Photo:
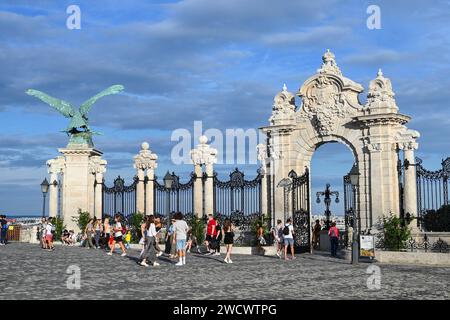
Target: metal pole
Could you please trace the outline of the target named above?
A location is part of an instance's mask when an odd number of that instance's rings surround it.
[[[42,218],[45,218],[45,207],[46,193],[43,193],[43,207],[42,214]]]
[[[356,207],[356,195],[357,187],[353,185],[354,203],[354,212],[353,227],[354,231],[353,231],[352,252],[352,258],[351,263],[354,264],[358,264],[359,262],[359,242],[358,244],[359,238],[358,217],[358,215]]]

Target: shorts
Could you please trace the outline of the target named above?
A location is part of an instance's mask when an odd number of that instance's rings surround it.
[[[46,241],[52,241],[53,239],[53,235],[46,235],[45,238]]]
[[[117,242],[122,242],[123,241],[123,237],[121,236],[116,236],[118,237],[114,236],[114,241]]]
[[[179,250],[185,250],[186,246],[186,239],[181,239],[176,241],[176,249]]]
[[[290,246],[294,245],[294,239],[292,238],[284,238],[284,243],[287,247],[288,245]]]
[[[213,241],[213,236],[211,235],[206,235],[205,241],[209,242]]]

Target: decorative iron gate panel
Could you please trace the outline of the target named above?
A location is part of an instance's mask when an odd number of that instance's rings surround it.
[[[172,172],[172,183],[171,188],[167,188],[158,182],[156,176],[154,182],[154,201],[155,215],[167,217],[176,212],[181,212],[187,220],[192,219],[193,213],[193,205],[194,201],[193,196],[193,189],[195,177],[193,173],[191,173],[191,179],[186,183],[181,183],[179,177]]]
[[[252,222],[258,219],[262,219],[261,204],[262,195],[261,190],[262,176],[259,171],[254,180],[245,180],[244,173],[240,171],[236,168],[230,175],[229,181],[220,181],[215,172],[214,177],[214,212],[219,221],[229,217],[233,224],[243,230],[249,230]]]
[[[295,251],[300,252],[311,252],[311,230],[310,207],[310,192],[309,169],[305,167],[305,173],[301,176],[297,176],[296,172],[293,169],[289,174],[289,176],[292,180],[292,201],[293,225],[295,234],[294,239],[295,247]]]
[[[121,213],[127,220],[128,217],[136,212],[136,186],[138,182],[138,178],[136,177],[133,178],[133,183],[127,187],[125,184],[125,180],[119,176],[115,179],[112,187],[107,187],[103,181],[102,196],[102,216],[113,216],[117,213]]]
[[[442,169],[434,171],[427,170],[423,167],[421,158],[416,158],[416,162],[415,167],[416,171],[417,193],[419,223],[422,228],[429,229],[424,231],[442,231],[444,230],[432,230],[430,229],[434,219],[439,217],[435,215],[446,212],[448,215],[449,205],[449,195],[448,191],[449,187],[450,165],[450,157],[442,161]],[[448,229],[446,231],[450,231],[450,226],[442,226],[439,228]],[[406,170],[409,166],[408,164],[404,164]],[[424,219],[428,220],[428,226],[423,225],[427,223]],[[430,217],[426,217],[429,213]],[[409,168],[410,171],[413,168]]]

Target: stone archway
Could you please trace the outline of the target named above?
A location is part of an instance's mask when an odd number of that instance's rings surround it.
[[[400,215],[400,203],[398,165],[401,150],[405,151],[403,157],[414,164],[414,151],[417,147],[416,139],[420,134],[416,131],[407,129],[405,125],[411,118],[400,113],[395,101],[391,83],[379,70],[376,78],[370,82],[366,104],[360,104],[359,95],[364,90],[361,85],[345,77],[337,65],[334,54],[328,50],[322,57],[323,62],[317,73],[305,81],[297,93],[301,100],[301,106],[295,106],[295,96],[287,90],[286,86],[275,96],[272,115],[269,120],[269,126],[261,128],[267,135],[267,170],[270,174],[271,213],[273,217],[282,219],[283,207],[283,190],[276,186],[293,170],[298,174],[305,172],[305,168],[310,168],[311,159],[316,149],[321,145],[328,142],[339,142],[349,147],[355,157],[355,165],[360,173],[356,204],[362,230],[374,229],[379,217],[391,213]],[[417,214],[415,173],[412,169],[404,176],[405,182],[404,205],[412,215]]]

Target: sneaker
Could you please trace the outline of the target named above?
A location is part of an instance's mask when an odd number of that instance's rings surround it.
[[[156,262],[153,263],[154,268],[156,266],[160,266],[160,264]]]
[[[143,261],[139,264],[142,266],[148,267],[149,265],[144,261]]]
[[[181,261],[175,264],[177,266],[182,266],[183,264]]]
[[[123,257],[127,255],[127,254],[125,252],[120,255]]]
[[[161,252],[159,252],[155,255],[158,257],[162,255],[164,253],[160,251]]]
[[[233,262],[229,257],[228,262],[230,264],[234,263]]]
[[[107,255],[112,256],[112,253],[110,252],[108,252]]]
[[[216,256],[220,256],[220,253],[218,252],[215,253]]]
[[[281,257],[281,256],[279,252],[277,252],[276,254],[280,259]]]
[[[226,257],[223,261],[227,264],[229,263],[227,258]]]

